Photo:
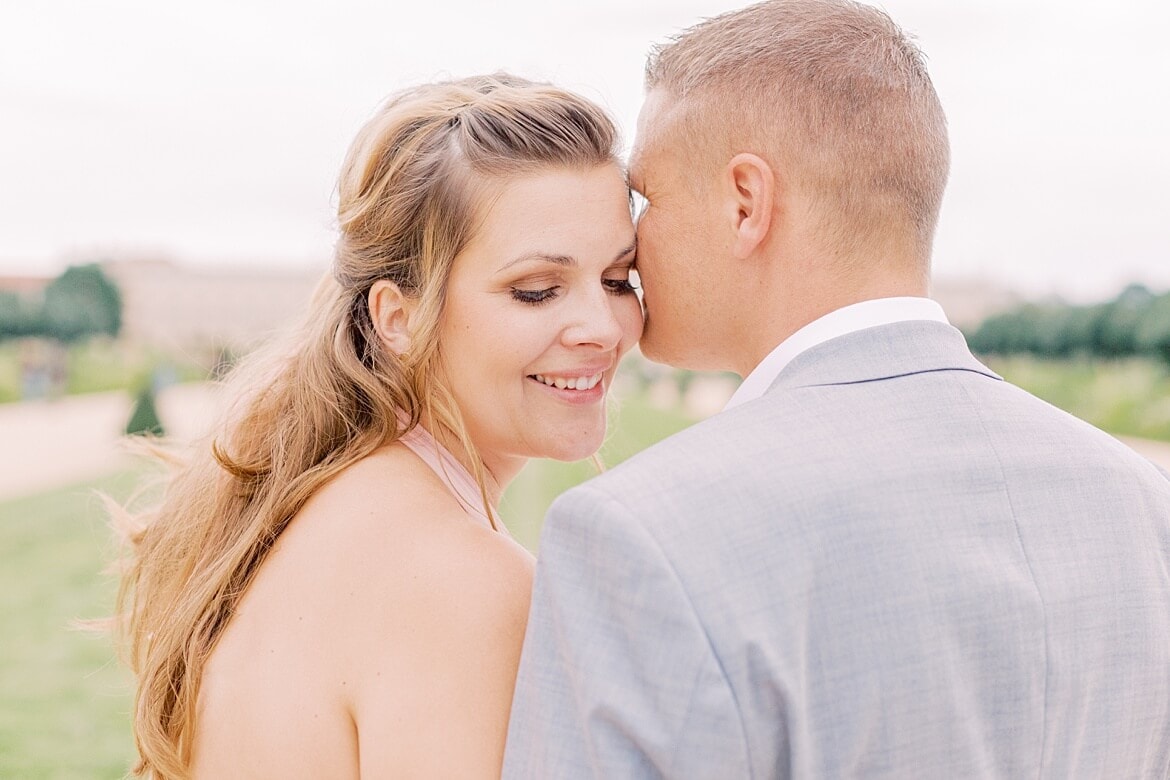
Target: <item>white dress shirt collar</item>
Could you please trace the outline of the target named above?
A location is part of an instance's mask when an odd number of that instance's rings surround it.
[[[762,396],[780,373],[795,357],[807,350],[831,339],[871,327],[907,321],[925,320],[949,323],[941,306],[934,300],[918,297],[896,297],[862,301],[833,311],[804,326],[779,344],[747,376],[725,406],[725,410]]]

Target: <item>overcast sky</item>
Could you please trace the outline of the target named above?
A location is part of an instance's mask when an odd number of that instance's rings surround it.
[[[393,0],[204,0],[180,3],[161,0],[0,0],[0,274],[55,273],[67,262],[127,253],[160,254],[191,264],[325,267],[331,249],[335,174],[351,137],[387,93],[413,82],[501,69],[557,82],[606,103],[619,119],[629,141],[641,99],[640,73],[648,45],[707,16],[745,4],[715,0],[599,0],[583,3],[524,0],[397,2]],[[1110,296],[1131,279],[1170,289],[1170,11],[1162,0],[889,0],[881,5],[921,43],[950,121],[954,163],[935,251],[935,274],[943,278],[986,276],[1030,294],[1089,299]]]

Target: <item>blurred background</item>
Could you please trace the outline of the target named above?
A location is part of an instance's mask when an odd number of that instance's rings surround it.
[[[640,74],[648,46],[706,17],[746,4],[713,0],[645,0],[641,3],[436,0],[430,3],[207,0],[198,4],[116,0],[45,0],[0,5],[0,778],[121,777],[130,761],[129,684],[105,637],[73,630],[73,621],[109,614],[115,580],[103,571],[114,549],[95,489],[125,499],[145,468],[118,448],[126,434],[153,430],[184,441],[201,433],[217,409],[215,378],[297,315],[331,259],[335,172],[351,138],[387,93],[416,82],[503,69],[570,87],[609,106],[630,140],[641,99]],[[1048,0],[891,0],[882,6],[919,40],[949,116],[953,151],[952,174],[936,244],[934,293],[977,352],[1005,377],[1122,438],[1154,459],[1170,462],[1170,99],[1170,6],[1149,0],[1097,3]],[[736,385],[733,377],[670,371],[634,357],[623,368],[604,460],[610,465],[718,409]],[[532,463],[506,495],[501,512],[518,539],[535,550],[544,509],[555,494],[593,473],[591,464]]]

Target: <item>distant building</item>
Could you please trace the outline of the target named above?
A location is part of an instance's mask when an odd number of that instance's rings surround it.
[[[936,278],[932,283],[931,296],[941,305],[952,324],[962,329],[975,328],[990,316],[1012,309],[1022,303],[1023,299],[1016,293],[992,281],[985,279]]]
[[[199,268],[162,260],[133,259],[103,262],[102,268],[121,290],[123,304],[122,337],[129,342],[167,349],[195,350],[218,349],[244,351],[299,320],[308,306],[312,293],[324,270],[295,270]]]
[[[0,276],[0,292],[8,292],[17,294],[23,297],[32,297],[41,294],[52,279],[48,277],[32,276]]]

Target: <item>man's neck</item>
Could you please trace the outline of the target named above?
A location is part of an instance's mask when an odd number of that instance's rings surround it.
[[[928,296],[928,284],[925,279],[897,278],[888,275],[881,279],[874,279],[862,285],[850,285],[848,280],[787,286],[780,294],[765,297],[763,304],[754,309],[757,314],[742,333],[733,370],[742,377],[746,376],[778,345],[805,326],[836,310],[864,301],[888,298]]]
[[[861,301],[839,308],[809,323],[782,341],[753,368],[728,403],[726,409],[761,396],[785,368],[802,354],[824,343],[862,330],[912,321],[932,321],[947,324],[945,312],[935,301],[920,296],[898,296]]]

